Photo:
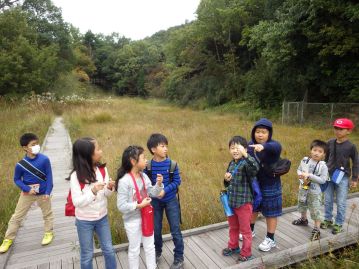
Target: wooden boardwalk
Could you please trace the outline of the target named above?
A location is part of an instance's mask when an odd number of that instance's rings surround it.
[[[308,238],[311,232],[313,223],[311,220],[309,227],[297,227],[290,223],[301,215],[296,212],[296,207],[286,208],[282,217],[279,218],[278,227],[276,234],[277,247],[269,252],[262,252],[258,250],[258,246],[266,234],[265,220],[261,217],[257,222],[255,228],[256,236],[253,241],[252,250],[254,259],[241,264],[236,264],[236,257],[225,257],[221,255],[221,250],[227,246],[228,236],[228,224],[225,222],[189,230],[183,231],[185,248],[185,269],[198,268],[276,268],[302,261],[315,256],[359,242],[359,193],[349,195],[346,222],[344,226],[345,232],[335,236],[331,234],[329,230],[321,230],[322,237],[320,241],[310,242]],[[40,242],[43,234],[43,224],[40,209],[36,208],[30,211],[19,232],[13,247],[6,256],[0,254],[0,268],[2,259],[8,257],[5,268],[12,269],[52,269],[79,268],[78,240],[73,218],[64,217],[64,204],[70,184],[63,179],[69,174],[71,150],[70,139],[60,118],[56,118],[48,133],[46,140],[43,146],[44,153],[50,157],[53,166],[54,182],[54,188],[52,201],[55,218],[55,239],[51,245],[42,247]],[[159,269],[167,269],[173,261],[173,244],[169,235],[164,235],[164,243],[163,254],[158,265]],[[128,269],[127,256],[127,244],[115,245],[118,269]],[[99,269],[104,268],[104,259],[100,250],[95,250],[93,262],[93,267]],[[141,249],[140,269],[145,269],[143,249]]]

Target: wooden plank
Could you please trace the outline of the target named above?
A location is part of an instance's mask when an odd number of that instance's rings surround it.
[[[187,246],[191,248],[196,254],[199,258],[205,265],[208,268],[219,268],[219,267],[203,250],[198,247],[192,239],[191,237],[188,237],[184,239],[185,246]]]
[[[62,269],[62,261],[60,260],[56,260],[58,261],[54,261],[50,262],[49,267],[51,269]]]
[[[127,251],[123,251],[125,250],[117,252],[117,254],[118,260],[119,260],[122,267],[123,268],[127,268],[125,269],[129,268],[128,262],[128,258]]]
[[[292,243],[291,241],[293,240],[285,234],[280,231],[282,230],[277,229],[275,233],[275,239],[277,247],[270,251],[274,251],[284,249],[290,247],[291,247],[298,242]],[[266,223],[262,221],[258,221],[257,223],[256,221],[255,227],[256,229],[260,228],[264,229],[262,231],[263,236],[260,241],[256,246],[256,250],[257,248],[260,253],[259,256],[263,256],[264,254],[263,252],[258,249],[259,244],[263,241],[267,234],[267,227]],[[280,219],[278,219],[278,224],[280,221]]]
[[[78,257],[74,257],[73,260],[73,268],[76,269],[81,269],[80,260],[80,258]]]
[[[192,236],[191,239],[196,243],[198,247],[202,250],[221,268],[227,267],[229,265],[233,263],[233,259],[224,259],[229,257],[224,257],[221,252],[221,248],[220,248],[213,242],[211,242],[211,238],[204,233],[204,234]]]
[[[258,258],[247,262],[229,267],[229,269],[254,268],[261,266],[266,268],[270,268],[274,267],[276,268],[285,266],[290,264],[297,263],[307,259],[308,256],[313,257],[345,246],[350,245],[357,242],[359,234],[358,232],[351,232],[347,235],[344,233],[340,234],[335,237],[335,241],[333,241],[333,238],[328,237],[322,240],[318,241],[311,242],[288,249],[284,250],[279,253],[269,254],[259,259]]]
[[[65,258],[61,260],[61,269],[73,269],[74,267],[72,258]]]
[[[37,267],[37,269],[49,269],[50,267],[49,263],[47,262],[48,263],[39,264]]]

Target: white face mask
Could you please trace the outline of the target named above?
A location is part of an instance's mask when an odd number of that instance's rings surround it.
[[[40,145],[36,145],[31,147],[30,146],[32,153],[32,154],[37,155],[40,151]]]

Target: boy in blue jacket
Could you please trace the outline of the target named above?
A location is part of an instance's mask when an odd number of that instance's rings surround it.
[[[162,238],[162,226],[163,214],[165,210],[167,219],[169,223],[171,233],[175,247],[174,250],[174,261],[170,268],[171,269],[178,269],[183,268],[184,256],[184,246],[183,239],[180,227],[180,209],[179,202],[176,196],[181,180],[177,163],[167,157],[168,145],[168,140],[164,135],[156,133],[158,134],[152,134],[148,140],[147,147],[153,156],[153,160],[150,160],[145,172],[151,180],[153,185],[156,184],[157,178],[162,178],[164,187],[158,197],[152,199],[152,205],[154,209],[154,233],[156,256],[157,262],[161,256],[163,243]]]
[[[42,245],[46,245],[51,243],[53,239],[53,213],[52,213],[50,196],[53,186],[52,171],[50,161],[48,157],[40,153],[39,138],[34,134],[30,133],[26,133],[20,137],[20,144],[26,153],[25,158],[15,165],[14,183],[20,188],[21,192],[15,211],[10,220],[8,226],[2,245],[0,247],[0,253],[4,253],[7,252],[16,236],[18,230],[22,221],[25,217],[33,203],[37,202],[42,211],[45,224],[45,233],[42,241]]]

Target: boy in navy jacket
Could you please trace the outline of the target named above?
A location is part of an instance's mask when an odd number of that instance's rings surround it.
[[[53,215],[51,205],[50,195],[52,191],[53,185],[52,171],[50,161],[48,157],[40,153],[39,138],[34,134],[30,133],[26,133],[20,137],[20,144],[26,153],[25,158],[15,165],[14,183],[20,188],[21,192],[15,211],[8,224],[8,228],[5,234],[4,240],[0,248],[0,253],[7,252],[16,236],[18,230],[22,221],[25,217],[33,203],[37,202],[42,211],[45,224],[45,233],[42,241],[42,245],[46,245],[52,242],[53,238]]]

